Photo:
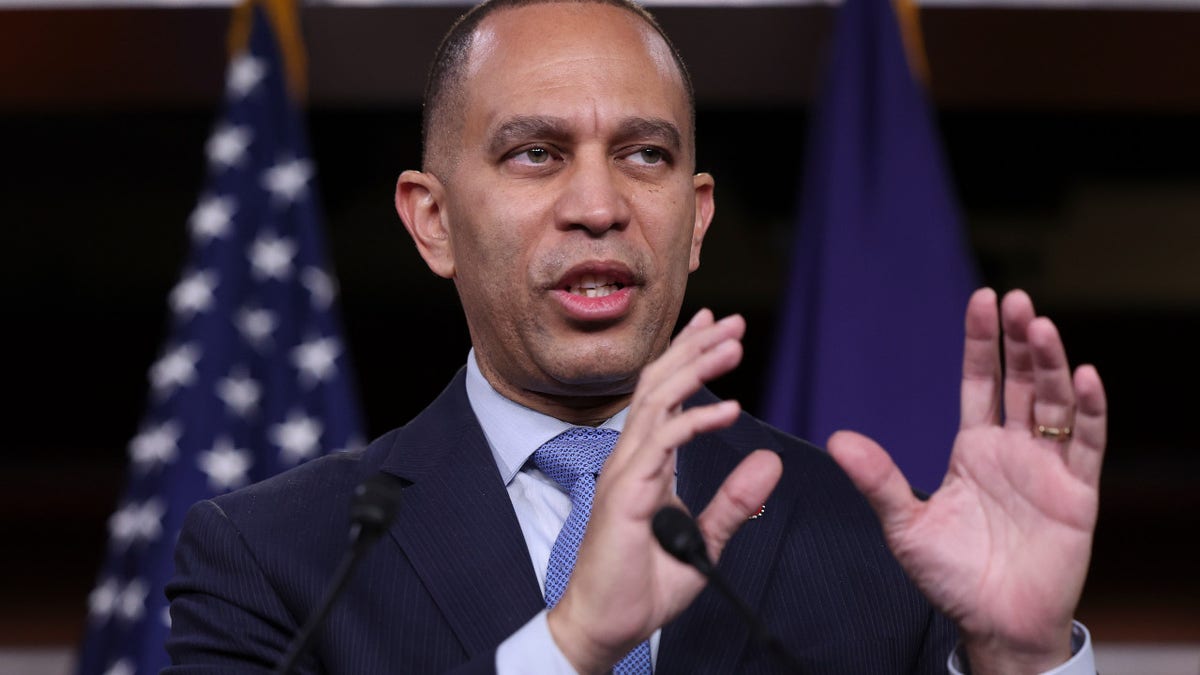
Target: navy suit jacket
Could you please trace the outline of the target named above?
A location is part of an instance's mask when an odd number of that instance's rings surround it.
[[[323,457],[256,485],[192,506],[176,549],[176,578],[167,586],[173,625],[167,647],[173,662],[169,674],[270,671],[318,602],[347,545],[350,501],[355,486],[379,470],[408,482],[393,526],[368,552],[317,635],[297,672],[361,674],[391,673],[494,672],[495,648],[545,606],[513,507],[467,397],[461,371],[444,392],[411,423],[384,435],[361,452]],[[699,513],[734,466],[753,448],[770,448],[781,456],[785,472],[762,517],[747,522],[729,543],[718,565],[738,594],[754,607],[809,673],[942,673],[954,640],[953,626],[913,588],[884,544],[876,517],[842,471],[820,450],[743,414],[731,428],[696,439],[678,453],[677,491],[691,510]],[[680,616],[663,628],[656,673],[784,672],[754,641],[734,608],[709,588]],[[704,391],[692,403],[716,400]]]

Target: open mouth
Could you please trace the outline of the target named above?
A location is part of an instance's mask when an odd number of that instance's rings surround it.
[[[620,261],[592,261],[578,264],[561,277],[552,288],[552,292],[568,318],[584,326],[606,325],[619,320],[631,311],[641,280],[630,268]]]
[[[563,289],[571,294],[591,298],[605,297],[624,288],[625,284],[613,277],[597,274],[584,274],[573,282],[566,285]]]

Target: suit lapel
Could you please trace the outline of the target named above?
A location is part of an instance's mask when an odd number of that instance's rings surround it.
[[[400,432],[382,469],[412,482],[404,494],[400,513],[390,533],[444,614],[451,627],[470,656],[491,650],[545,606],[515,512],[490,450],[467,401],[462,370],[438,399]]]
[[[513,507],[481,429],[467,401],[462,370],[436,401],[399,432],[382,470],[409,480],[391,536],[417,573],[469,655],[490,651],[546,606]],[[686,611],[663,630],[656,672],[734,672],[745,649],[750,633],[729,603],[712,589],[705,589]],[[775,446],[756,423],[743,417],[732,429],[702,436],[681,449],[678,465],[678,494],[692,512],[699,514],[725,478],[751,448]],[[767,516],[746,523],[727,545],[718,567],[737,594],[753,607],[758,607],[792,506],[792,501],[773,495],[767,504]],[[689,404],[709,403],[717,400],[705,390]]]
[[[657,672],[736,672],[751,632],[731,604],[712,588],[706,588],[686,611],[663,629]],[[750,418],[743,416],[735,426],[719,433],[703,435],[681,449],[678,464],[678,494],[692,513],[699,515],[724,480],[751,449],[774,446],[772,439]],[[768,501],[763,517],[748,521],[730,540],[718,564],[718,569],[738,595],[752,607],[759,608],[793,503],[777,491]],[[711,393],[704,391],[688,403],[692,405],[716,402]]]

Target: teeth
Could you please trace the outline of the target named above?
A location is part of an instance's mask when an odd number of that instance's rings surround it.
[[[604,297],[613,293],[620,289],[620,285],[615,281],[606,277],[589,274],[580,277],[568,290],[573,294],[580,295],[591,298]]]

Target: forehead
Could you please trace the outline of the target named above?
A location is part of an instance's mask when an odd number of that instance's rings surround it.
[[[651,26],[630,11],[604,3],[540,3],[496,11],[482,22],[473,36],[464,81],[467,127],[487,127],[510,115],[556,115],[570,120],[590,115],[596,121],[626,117],[657,117],[673,121],[685,135],[690,131],[687,97],[682,78],[669,47]]]

